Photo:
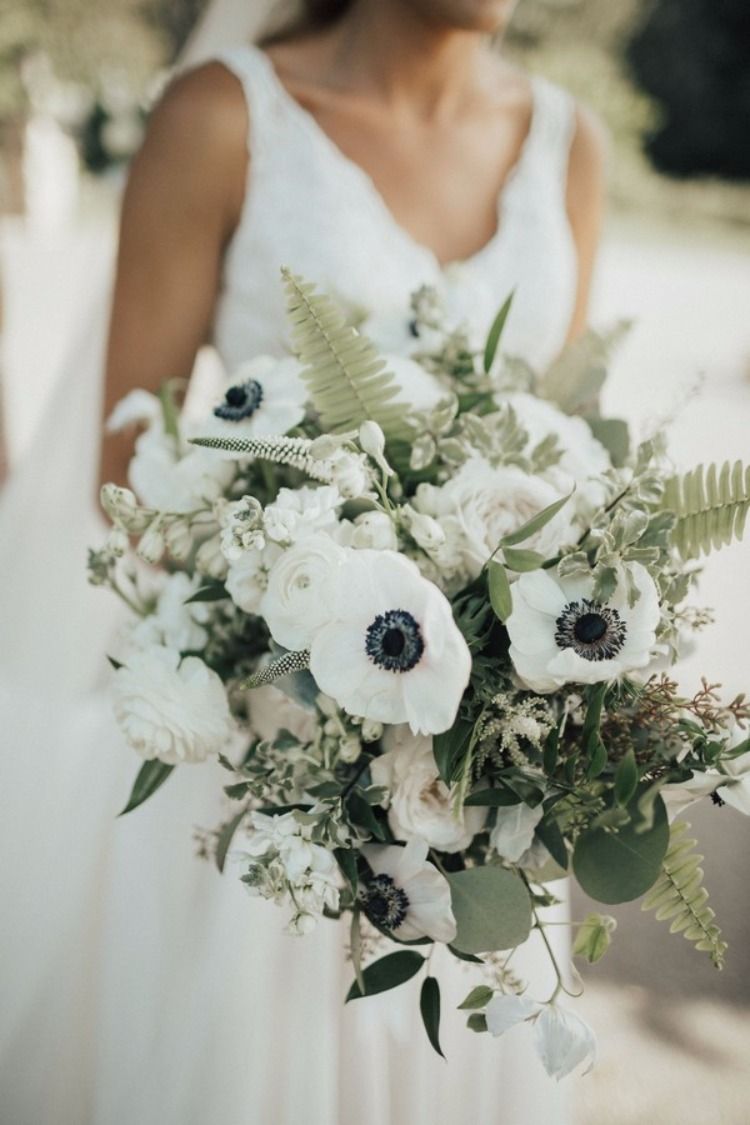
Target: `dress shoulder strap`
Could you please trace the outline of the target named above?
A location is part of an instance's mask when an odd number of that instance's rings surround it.
[[[213,60],[225,66],[240,82],[247,103],[249,122],[248,150],[256,163],[267,150],[269,135],[274,133],[274,118],[278,116],[279,108],[273,85],[269,82],[268,61],[259,49],[251,44],[239,44],[222,50],[216,53]]]
[[[566,187],[570,150],[576,126],[576,104],[571,94],[561,87],[540,76],[535,76],[533,80],[534,92],[534,114],[530,139],[530,163],[543,171],[543,180],[564,191]]]

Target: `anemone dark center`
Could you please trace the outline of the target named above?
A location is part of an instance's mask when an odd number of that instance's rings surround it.
[[[394,930],[403,923],[406,918],[409,905],[409,899],[403,889],[397,886],[388,874],[380,874],[373,878],[364,892],[364,906],[366,914],[377,926],[387,930]]]
[[[376,665],[388,671],[405,672],[416,666],[424,653],[424,643],[419,625],[413,616],[406,610],[390,610],[377,616],[367,629],[365,643],[365,649],[368,656]]]
[[[224,399],[214,410],[214,415],[224,420],[233,421],[239,421],[251,417],[262,403],[264,395],[262,386],[257,380],[251,379],[243,383],[233,385],[226,391]]]
[[[555,641],[560,649],[572,648],[579,656],[592,661],[611,659],[621,651],[627,636],[627,626],[617,610],[590,599],[582,599],[568,604],[556,620]]]

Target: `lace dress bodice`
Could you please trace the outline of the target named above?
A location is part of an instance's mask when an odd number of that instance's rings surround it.
[[[241,82],[249,105],[251,166],[241,220],[226,254],[214,330],[214,342],[229,371],[257,353],[276,354],[287,350],[284,300],[279,271],[282,264],[375,317],[409,316],[409,295],[423,284],[435,286],[481,340],[501,303],[515,289],[514,305],[504,336],[505,349],[537,369],[544,368],[562,348],[572,316],[577,280],[576,254],[565,205],[568,156],[574,124],[574,106],[569,94],[543,79],[533,78],[533,109],[530,129],[520,155],[499,196],[497,233],[476,253],[463,261],[441,265],[433,251],[417,241],[397,222],[369,175],[343,153],[282,84],[267,54],[247,44],[224,52],[218,58]]]

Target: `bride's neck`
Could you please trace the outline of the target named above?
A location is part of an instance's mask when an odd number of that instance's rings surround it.
[[[481,33],[437,25],[401,0],[356,1],[329,34],[328,80],[343,87],[378,97],[395,109],[401,106],[428,117],[451,112],[463,98],[483,80],[480,58],[484,52],[487,37]]]

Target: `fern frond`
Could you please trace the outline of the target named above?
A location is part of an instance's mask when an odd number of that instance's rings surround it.
[[[297,437],[280,436],[264,438],[240,438],[200,437],[190,439],[190,443],[200,447],[225,451],[299,469],[311,478],[317,481],[328,483],[332,480],[332,472],[327,462],[311,456],[312,439]]]
[[[728,461],[719,467],[712,462],[706,470],[702,464],[682,476],[672,477],[667,483],[662,507],[674,512],[677,518],[673,533],[673,543],[684,558],[695,558],[742,538],[750,502],[750,466],[744,467],[740,460],[732,464]]]
[[[723,968],[727,945],[721,936],[721,930],[714,920],[715,912],[707,905],[708,893],[702,883],[704,874],[700,864],[703,857],[693,852],[696,841],[685,835],[689,825],[683,821],[675,821],[671,827],[670,843],[663,862],[660,876],[643,901],[642,907],[644,911],[654,910],[656,919],[660,921],[671,920],[670,933],[682,933],[686,939],[692,942],[697,950],[708,953],[714,965],[719,969]]]
[[[307,650],[298,652],[287,652],[273,660],[238,685],[238,690],[243,690],[256,688],[273,683],[284,676],[294,673],[307,670],[310,663],[310,654]]]
[[[296,351],[305,367],[302,376],[325,432],[341,433],[357,429],[363,421],[372,420],[380,425],[388,439],[410,440],[413,435],[403,400],[399,400],[399,385],[370,340],[347,323],[342,313],[328,296],[316,293],[314,285],[284,269],[282,273],[287,296],[287,307]]]

